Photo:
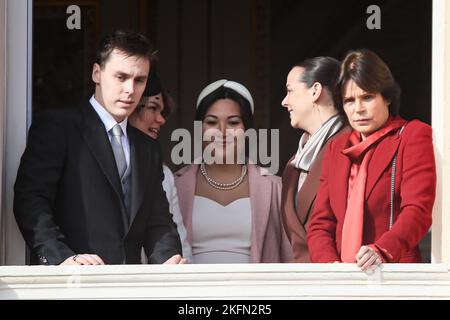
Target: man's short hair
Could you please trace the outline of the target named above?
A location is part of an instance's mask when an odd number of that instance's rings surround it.
[[[126,30],[117,30],[105,35],[100,42],[97,48],[96,57],[96,62],[103,68],[111,53],[116,49],[124,53],[128,56],[139,56],[147,58],[150,62],[152,59],[153,48],[147,37],[137,32]]]

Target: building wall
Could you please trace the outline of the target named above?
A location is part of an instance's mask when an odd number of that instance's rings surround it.
[[[6,0],[0,0],[0,265],[4,264],[5,243],[4,236],[5,235],[4,231],[3,206],[4,174],[4,149],[5,127],[5,121],[4,116],[5,112],[6,92],[6,43]]]

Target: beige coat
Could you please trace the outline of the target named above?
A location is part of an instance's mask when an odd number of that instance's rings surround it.
[[[295,156],[289,160],[284,170],[282,177],[282,190],[281,213],[286,231],[293,248],[294,260],[299,263],[306,263],[311,262],[307,242],[307,232],[317,193],[319,187],[323,158],[326,150],[329,143],[342,134],[350,131],[349,127],[344,127],[337,133],[327,141],[318,154],[307,175],[299,191],[297,192],[300,171],[291,163]],[[297,209],[294,205],[295,197],[297,197]]]

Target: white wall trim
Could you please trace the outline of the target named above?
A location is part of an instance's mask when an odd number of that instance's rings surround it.
[[[6,135],[5,125],[6,107],[6,0],[0,0],[0,265],[4,264],[6,247],[5,244],[5,226],[3,216],[3,204],[2,199],[4,199],[4,187],[5,183],[4,178],[5,137]]]
[[[7,0],[7,7],[6,48],[7,52],[6,63],[7,70],[6,113],[6,149],[4,171],[4,187],[3,210],[2,214],[4,225],[6,250],[4,263],[10,265],[19,265],[25,263],[25,243],[18,229],[13,213],[13,188],[21,156],[25,148],[27,129],[27,105],[30,100],[31,93],[29,85],[31,77],[29,59],[29,44],[32,36],[28,34],[31,21],[28,16],[32,0]]]
[[[447,62],[450,61],[450,5],[447,0],[433,0],[433,15],[432,64],[432,119],[433,133],[437,170],[437,191],[433,214],[432,249],[432,262],[450,262],[450,197],[447,196],[450,192],[450,128],[448,124],[450,117],[449,107],[450,103],[450,64]]]
[[[38,266],[0,267],[0,299],[450,299],[450,264],[385,264],[378,272],[367,274],[361,271],[353,264],[234,264],[232,265],[134,265],[65,267],[59,266]]]

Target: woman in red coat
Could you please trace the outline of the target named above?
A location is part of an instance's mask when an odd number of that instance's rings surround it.
[[[418,244],[430,228],[436,187],[436,176],[431,127],[417,120],[407,121],[397,115],[399,106],[400,90],[386,64],[374,53],[368,50],[358,50],[348,53],[341,64],[340,72],[336,81],[335,93],[338,106],[343,109],[353,130],[340,136],[330,143],[324,157],[322,174],[314,211],[311,219],[307,237],[312,262],[339,262],[356,263],[363,270],[374,267],[381,262],[421,262]]]

